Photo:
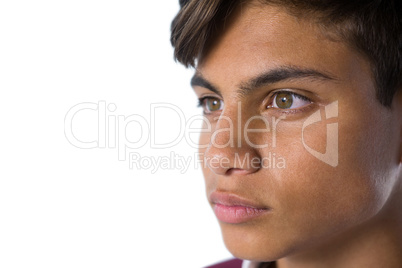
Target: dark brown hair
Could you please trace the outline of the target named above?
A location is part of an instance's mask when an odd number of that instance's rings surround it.
[[[287,8],[292,15],[312,18],[321,26],[331,30],[337,37],[346,42],[366,57],[371,62],[373,75],[376,83],[377,98],[384,105],[390,107],[394,95],[402,86],[402,0],[259,0],[264,3],[283,6]],[[245,0],[180,0],[181,9],[173,21],[171,27],[171,42],[174,48],[174,58],[187,67],[195,67],[197,61],[203,54],[207,46],[217,33],[232,10]]]

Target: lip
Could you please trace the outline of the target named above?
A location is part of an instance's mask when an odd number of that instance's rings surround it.
[[[242,197],[232,193],[221,192],[215,191],[210,196],[210,201],[213,205],[213,209],[218,220],[227,223],[236,224],[243,223],[247,222],[262,216],[270,211],[270,208],[248,199]]]

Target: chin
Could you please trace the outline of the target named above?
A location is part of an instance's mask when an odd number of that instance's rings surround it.
[[[291,245],[290,240],[288,244],[285,240],[279,239],[274,235],[270,235],[269,232],[264,231],[252,224],[248,225],[240,225],[238,226],[221,223],[221,229],[224,242],[226,247],[234,257],[241,259],[262,262],[269,262],[277,260],[291,253],[293,248],[286,246],[287,244]]]

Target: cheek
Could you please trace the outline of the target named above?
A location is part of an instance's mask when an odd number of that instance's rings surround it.
[[[303,161],[297,165],[297,168],[284,170],[281,175],[282,181],[275,185],[276,189],[274,198],[278,208],[277,210],[284,218],[280,217],[286,225],[295,227],[295,232],[299,232],[298,228],[305,229],[302,231],[310,236],[313,234],[319,236],[325,232],[330,233],[340,228],[346,228],[351,225],[356,224],[366,219],[376,211],[378,206],[378,199],[375,183],[358,172],[352,173],[347,169],[339,170],[335,173],[323,163],[315,161]],[[305,155],[302,155],[304,159],[309,158]]]
[[[382,122],[373,126],[372,121],[362,120],[368,115],[363,113],[352,116],[339,116],[339,131],[338,166],[332,167],[315,157],[307,151],[301,140],[301,127],[297,128],[284,125],[282,135],[278,135],[278,146],[274,149],[277,154],[281,154],[286,160],[286,169],[274,171],[264,171],[266,177],[271,178],[266,190],[271,193],[271,200],[277,214],[280,225],[288,231],[289,237],[298,237],[301,242],[308,237],[311,239],[326,236],[360,223],[374,216],[384,205],[392,188],[392,181],[388,173],[392,155],[390,145],[386,145],[392,138],[385,135],[380,129],[390,127],[390,123],[382,118],[376,118],[374,114],[372,120]],[[305,144],[324,154],[327,146],[326,137],[326,125],[317,125],[305,131]],[[378,130],[371,130],[374,126]]]
[[[207,166],[204,158],[207,147],[210,142],[211,138],[211,133],[207,132],[203,133],[200,133],[199,144],[198,153],[199,151],[199,160],[201,164],[201,167],[204,177],[207,188],[211,184],[208,179],[209,178],[211,177],[210,174],[212,172]]]
[[[199,144],[199,153],[203,154],[205,152],[206,148],[208,145],[210,141],[211,137],[211,133],[206,132],[202,132],[200,133]]]

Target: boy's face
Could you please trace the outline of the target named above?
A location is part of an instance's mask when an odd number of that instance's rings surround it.
[[[198,97],[211,97],[216,99],[205,100],[206,116],[212,125],[212,131],[201,133],[200,145],[209,145],[199,150],[208,160],[215,159],[211,166],[203,168],[208,198],[218,217],[226,246],[235,256],[246,259],[270,260],[330,242],[333,236],[362,225],[373,224],[379,212],[384,210],[385,204],[392,196],[398,180],[398,167],[400,160],[400,108],[387,109],[378,102],[375,95],[375,87],[369,63],[365,58],[343,42],[330,41],[314,24],[287,14],[285,9],[266,5],[247,5],[238,10],[199,64],[193,86]],[[311,124],[305,123],[307,118],[320,110],[321,120]],[[254,116],[258,116],[248,124],[247,129],[265,129],[265,132],[251,131],[244,135],[247,120]],[[251,163],[252,159],[264,159],[264,168]],[[311,150],[322,153],[329,152],[329,160],[313,154]],[[233,145],[220,146],[233,140]],[[212,91],[211,86],[215,88],[219,93]],[[331,130],[327,138],[327,127]]]

